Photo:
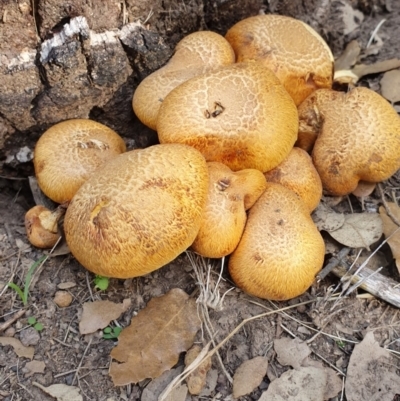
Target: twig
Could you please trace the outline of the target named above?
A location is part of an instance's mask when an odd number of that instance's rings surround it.
[[[0,332],[4,331],[5,330],[9,327],[16,321],[25,314],[26,310],[27,309],[22,309],[20,310],[14,314],[14,316],[2,324],[0,326]]]
[[[317,276],[317,282],[321,281],[331,272],[333,268],[340,264],[345,257],[350,253],[351,249],[352,248],[345,247],[335,256],[331,257],[328,263],[320,272]]]
[[[370,38],[367,44],[366,49],[368,49],[372,43],[376,35],[380,28],[386,20],[387,19],[382,19],[378,24],[372,33]]]
[[[92,341],[92,336],[89,341],[83,354],[79,364],[77,368],[71,384],[73,386],[78,375],[80,369],[83,363],[83,361],[90,346]]]
[[[384,191],[383,191],[381,183],[377,183],[379,184],[377,185],[381,198],[381,199],[386,211],[386,213],[392,220],[397,226],[400,226],[400,222],[395,215],[394,216],[385,198]]]

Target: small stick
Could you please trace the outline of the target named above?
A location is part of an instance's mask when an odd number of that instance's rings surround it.
[[[379,184],[377,185],[381,198],[383,204],[385,208],[387,214],[397,226],[400,226],[400,221],[395,217],[391,211],[389,206],[385,198],[381,183],[377,183]]]
[[[351,249],[352,248],[345,247],[335,256],[331,257],[328,263],[321,271],[317,276],[317,282],[319,282],[323,280],[333,269],[341,263],[342,263],[342,259],[343,259],[350,253]]]
[[[90,338],[90,339],[85,350],[83,354],[80,362],[77,368],[71,384],[71,386],[73,386],[78,375],[80,369],[83,363],[83,361],[90,346],[92,341],[92,338]]]
[[[22,309],[20,310],[14,314],[14,316],[2,324],[0,326],[0,332],[4,331],[5,330],[9,327],[16,321],[25,314],[26,310],[27,309]]]

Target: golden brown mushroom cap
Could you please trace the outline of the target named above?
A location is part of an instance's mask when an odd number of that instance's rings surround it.
[[[322,184],[319,175],[312,162],[312,160],[308,153],[300,148],[294,147],[291,151],[286,159],[279,165],[275,168],[264,174],[268,182],[273,182],[278,183],[290,189],[300,196],[300,197],[306,204],[310,213],[318,206],[322,196]]]
[[[249,294],[262,298],[274,300],[286,300],[300,295],[306,291],[312,284],[316,275],[323,265],[325,249],[324,241],[311,218],[308,209],[302,200],[292,191],[277,183],[267,183],[267,188],[250,210],[244,232],[238,246],[229,259],[229,271],[236,285]]]
[[[233,252],[240,240],[247,218],[246,211],[253,205],[264,190],[266,186],[266,181],[264,176],[259,170],[249,169],[234,172],[226,166],[218,162],[208,162],[209,176],[209,183],[208,196],[204,214],[199,232],[191,248],[197,253],[205,257],[214,258],[220,258],[228,255]]]
[[[125,142],[117,133],[104,125],[91,120],[83,119],[73,119],[56,124],[50,128],[41,136],[36,145],[34,153],[34,165],[36,177],[41,190],[51,199],[59,204],[69,201],[74,195],[78,189],[98,167],[126,150]]]
[[[204,157],[194,148],[178,144],[165,144],[128,152],[116,157],[95,173],[82,186],[69,204],[64,222],[64,227],[67,243],[72,253],[80,263],[90,271],[103,276],[119,278],[135,277],[146,274],[163,266],[175,258],[192,244],[199,230],[207,197],[208,185],[208,169]]]
[[[372,183],[387,179],[400,168],[400,119],[393,107],[380,95],[369,89],[362,87],[358,87],[346,93],[340,93],[330,102],[325,101],[317,106],[323,122],[312,152],[313,162],[321,178],[324,189],[333,195],[339,196],[348,194],[355,190],[360,180]]]
[[[180,84],[193,77],[201,74],[235,62],[235,56],[232,48],[223,36],[211,31],[199,31],[191,34],[182,39],[177,45],[174,54],[167,64],[154,72],[148,76],[140,83],[135,92],[132,101],[132,106],[135,113],[142,123],[156,131],[156,123],[159,109],[163,100],[169,92]]]
[[[297,138],[298,122],[297,109],[293,101],[277,78],[270,70],[258,63],[251,62],[234,64],[188,80],[170,92],[161,105],[157,123],[157,129],[160,143],[182,143],[195,147],[204,155],[207,161],[215,161],[223,163],[234,171],[250,168],[254,168],[264,172],[276,167],[289,153]]]
[[[225,37],[232,46],[236,55],[237,62],[253,60],[260,61],[274,72],[298,105],[310,94],[318,88],[331,88],[333,79],[333,68],[334,58],[329,48],[323,39],[308,25],[301,21],[286,16],[274,15],[259,15],[244,19],[229,29]]]

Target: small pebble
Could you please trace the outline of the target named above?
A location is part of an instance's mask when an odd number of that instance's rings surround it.
[[[37,330],[36,330],[32,327],[30,327],[20,332],[20,339],[21,343],[25,346],[33,346],[37,345],[40,339],[40,336]]]
[[[55,294],[54,299],[54,303],[55,301],[56,305],[62,308],[70,306],[70,305],[72,302],[73,298],[71,294],[69,292],[65,291],[57,291]]]

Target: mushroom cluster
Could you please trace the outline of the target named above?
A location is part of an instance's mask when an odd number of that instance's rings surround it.
[[[71,252],[84,267],[97,274],[110,277],[124,278],[140,276],[162,267],[188,248],[205,257],[216,258],[229,257],[229,272],[236,285],[250,294],[267,299],[284,300],[300,295],[310,287],[323,264],[325,251],[324,242],[310,216],[320,201],[323,189],[334,196],[348,194],[387,178],[400,168],[400,119],[392,107],[379,95],[365,88],[357,88],[345,93],[333,91],[333,56],[325,42],[311,27],[293,18],[275,15],[260,15],[237,22],[224,37],[213,32],[196,32],[182,39],[169,62],[143,80],[133,95],[132,106],[137,117],[146,125],[157,132],[160,144],[144,149],[126,151],[123,140],[109,128],[88,120],[70,120],[50,128],[40,139],[35,150],[34,165],[39,184],[45,194],[67,208],[64,220],[65,237]],[[27,214],[27,231],[34,232],[37,224],[46,232],[40,236],[53,240],[59,233],[56,225],[61,214],[37,209],[33,217]]]

